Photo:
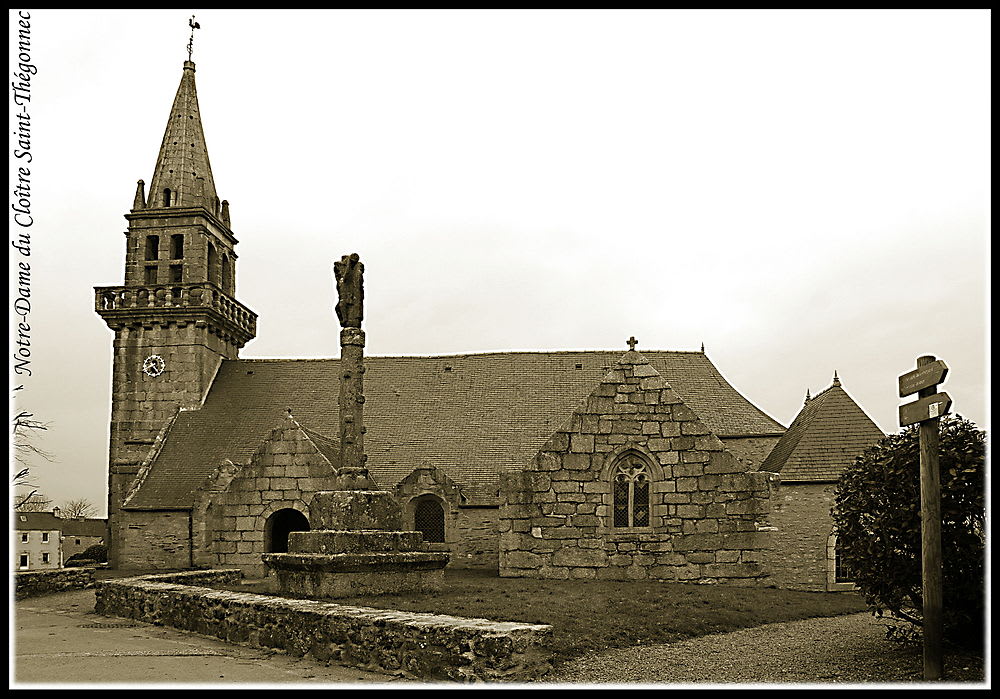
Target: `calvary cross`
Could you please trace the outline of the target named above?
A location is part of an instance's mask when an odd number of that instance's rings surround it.
[[[637,346],[638,342],[634,337],[635,336],[631,336],[627,342],[629,346],[630,351],[634,351],[635,346],[636,344]]]

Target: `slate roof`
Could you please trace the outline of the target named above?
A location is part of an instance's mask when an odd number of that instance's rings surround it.
[[[811,482],[836,481],[844,470],[870,446],[885,436],[835,379],[831,387],[807,401],[791,425],[761,465],[759,470],[780,473],[782,482]]]
[[[618,351],[564,351],[560,352],[516,352],[441,356],[365,357],[365,444],[371,475],[380,487],[390,489],[427,459],[461,486],[463,493],[472,498],[496,498],[500,472],[522,469],[553,432],[559,429],[623,353]],[[338,433],[339,359],[243,359],[224,361],[200,411],[180,411],[144,481],[124,507],[131,509],[190,508],[194,491],[223,458],[244,464],[272,428],[278,426],[290,407],[298,424],[333,439]],[[720,436],[781,435],[785,429],[738,393],[702,352],[649,351],[642,353],[707,425]]]
[[[53,531],[57,530],[68,536],[84,536],[105,537],[107,519],[85,518],[63,518],[57,517],[51,512],[15,512],[14,517],[16,530],[30,530]]]

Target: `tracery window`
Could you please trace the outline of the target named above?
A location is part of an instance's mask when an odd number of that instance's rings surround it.
[[[848,582],[854,582],[855,578],[854,573],[846,563],[839,541],[837,541],[834,546],[835,570],[835,582],[839,583]]]
[[[650,473],[645,459],[634,453],[627,453],[615,465],[612,471],[613,519],[613,526],[617,528],[650,527]]]

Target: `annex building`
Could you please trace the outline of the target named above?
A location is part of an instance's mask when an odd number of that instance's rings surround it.
[[[571,578],[690,580],[827,589],[831,556],[829,502],[835,476],[881,434],[838,384],[809,402],[788,431],[729,385],[704,352],[639,351],[624,351],[501,352],[457,356],[365,357],[365,443],[371,477],[381,489],[395,493],[411,528],[421,531],[432,549],[449,550],[453,566],[499,568],[502,575]],[[239,352],[256,334],[256,314],[235,298],[237,240],[230,226],[229,204],[216,191],[199,112],[194,63],[186,60],[148,190],[140,180],[128,219],[124,284],[95,288],[95,309],[114,332],[109,479],[110,564],[121,568],[243,567],[250,575],[263,573],[260,554],[286,550],[288,531],[308,529],[309,503],[316,492],[329,489],[337,467],[339,359],[240,359]],[[791,565],[781,551],[803,549]]]

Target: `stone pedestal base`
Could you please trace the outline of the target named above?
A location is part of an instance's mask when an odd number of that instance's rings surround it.
[[[420,552],[390,552],[384,553],[301,554],[265,554],[262,559],[275,577],[277,588],[283,593],[316,599],[415,592],[439,591],[442,585],[444,568],[448,561],[448,553]]]

